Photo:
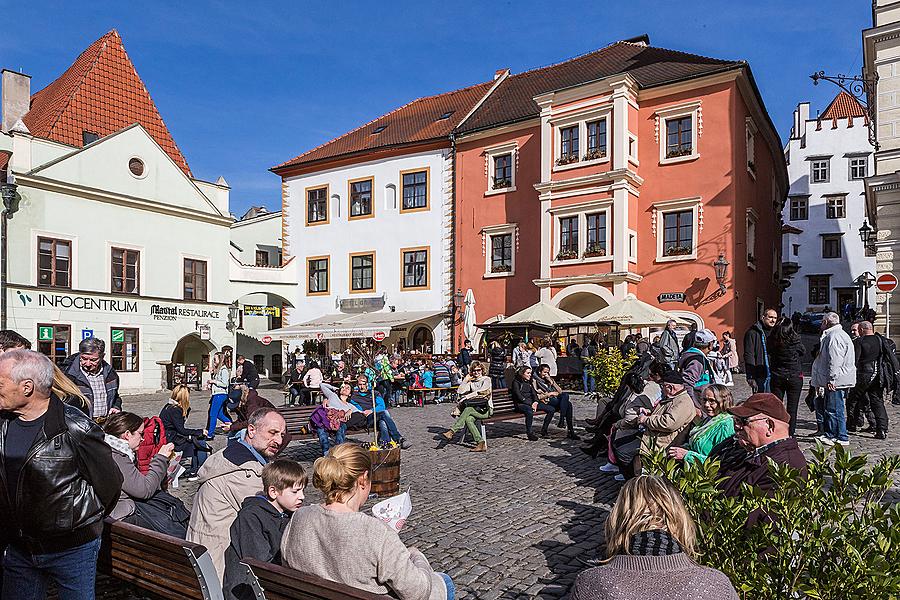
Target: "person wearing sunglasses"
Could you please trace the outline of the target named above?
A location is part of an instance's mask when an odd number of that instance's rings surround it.
[[[737,442],[747,453],[743,460],[730,464],[724,464],[721,474],[726,478],[721,485],[726,495],[733,496],[739,495],[743,482],[769,494],[775,487],[769,468],[769,462],[788,465],[798,470],[805,476],[807,465],[806,460],[796,441],[789,433],[790,416],[781,400],[772,393],[757,393],[752,395],[743,403],[727,409],[734,419],[735,437]]]
[[[472,435],[475,445],[470,451],[475,452],[486,452],[487,448],[479,427],[476,421],[488,418],[493,414],[492,389],[491,379],[485,374],[485,369],[481,361],[474,361],[470,363],[469,374],[465,376],[457,391],[460,401],[454,414],[458,413],[458,417],[451,427],[441,435],[451,442],[456,434],[466,426]]]
[[[687,442],[684,446],[674,446],[669,448],[668,456],[687,463],[698,462],[704,462],[714,449],[734,436],[734,417],[728,411],[733,405],[733,396],[728,387],[720,384],[712,384],[705,388],[701,396],[703,420],[691,429]]]

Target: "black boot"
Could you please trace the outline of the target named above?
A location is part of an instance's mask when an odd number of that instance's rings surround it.
[[[534,431],[527,431],[527,436],[530,441],[535,441],[539,439],[539,437],[532,432]]]
[[[882,440],[886,439],[887,435],[885,431],[883,430],[877,430],[874,437],[875,439]]]

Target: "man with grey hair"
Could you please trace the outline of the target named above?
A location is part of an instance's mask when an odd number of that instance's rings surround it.
[[[670,319],[667,323],[663,332],[661,333],[659,342],[660,354],[660,358],[668,365],[670,369],[675,369],[678,358],[681,351],[677,337],[676,330],[677,321]]]
[[[827,312],[823,317],[821,328],[820,350],[813,363],[810,383],[811,387],[824,388],[824,400],[816,403],[817,420],[821,419],[824,432],[817,439],[827,445],[840,444],[845,446],[849,445],[845,406],[848,392],[856,383],[856,368],[853,342],[840,325],[840,318],[835,312]]]
[[[90,416],[95,419],[106,417],[109,413],[120,412],[122,405],[122,401],[119,395],[119,376],[109,363],[104,360],[105,350],[105,344],[102,339],[90,337],[82,340],[79,345],[79,353],[75,354],[68,358],[63,366],[64,373],[81,391],[89,403]]]
[[[50,580],[71,599],[94,599],[96,565],[104,519],[117,503],[123,479],[99,428],[84,414],[51,394],[55,366],[44,355],[28,350],[12,350],[0,354],[0,511],[4,518],[0,546],[4,546],[2,599],[44,598]]]
[[[221,580],[224,575],[226,550],[230,544],[230,528],[245,498],[256,494],[262,490],[262,469],[267,462],[275,458],[282,448],[286,429],[285,419],[273,407],[263,407],[249,415],[245,437],[231,440],[225,449],[210,456],[199,470],[200,486],[194,498],[187,534],[187,541],[205,545]]]

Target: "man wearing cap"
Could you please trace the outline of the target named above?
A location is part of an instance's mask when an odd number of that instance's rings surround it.
[[[678,370],[682,375],[687,392],[696,407],[701,408],[700,398],[702,389],[706,386],[714,382],[713,372],[707,356],[711,349],[711,345],[716,341],[716,336],[708,329],[697,330],[694,336],[692,346],[683,352],[678,361]]]
[[[788,465],[798,470],[805,476],[807,467],[807,462],[795,439],[789,435],[790,416],[787,412],[782,401],[772,393],[757,393],[752,395],[743,403],[728,409],[735,419],[735,440],[748,453],[743,460],[730,465],[723,465],[722,475],[728,478],[720,485],[727,496],[738,496],[743,483],[768,493],[776,487],[769,470],[769,462]]]
[[[656,450],[666,451],[669,447],[683,444],[686,441],[690,426],[697,416],[696,408],[686,390],[682,376],[679,372],[670,370],[664,373],[661,384],[662,398],[649,414],[640,415],[638,419],[639,429],[643,431],[641,442],[641,451],[633,464],[633,476],[640,475],[640,456],[652,454]],[[623,474],[629,477],[628,469],[623,469]]]

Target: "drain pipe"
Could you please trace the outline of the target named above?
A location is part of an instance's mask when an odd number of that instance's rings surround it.
[[[450,229],[450,286],[451,308],[451,353],[455,356],[457,351],[456,336],[456,314],[458,309],[456,291],[456,191],[456,136],[454,131],[450,132],[451,154],[451,201],[450,214],[451,218]]]

